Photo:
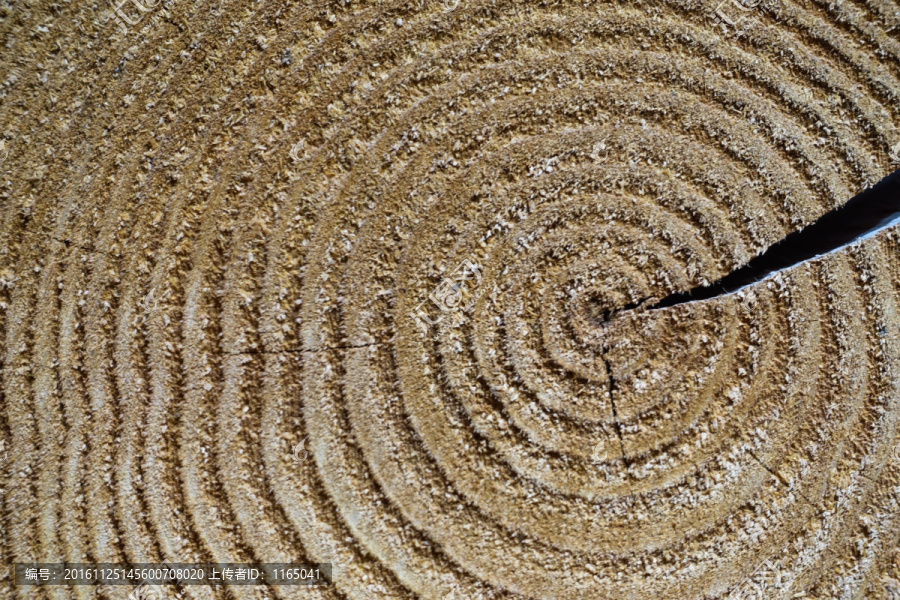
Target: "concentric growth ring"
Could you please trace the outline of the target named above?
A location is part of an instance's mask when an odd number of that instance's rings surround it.
[[[742,598],[765,578],[765,598],[899,598],[900,468],[896,453],[899,407],[898,233],[893,229],[782,271],[732,294],[651,311],[647,303],[718,279],[889,174],[900,162],[900,6],[890,1],[617,4],[581,2],[168,2],[154,7],[132,0],[128,20],[87,5],[9,6],[3,9],[5,79],[0,94],[2,192],[0,238],[2,562],[332,562],[335,585],[315,588],[184,587],[172,592],[190,598],[457,598]],[[59,598],[116,592],[59,588]]]

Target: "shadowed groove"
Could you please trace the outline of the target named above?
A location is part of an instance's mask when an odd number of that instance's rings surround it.
[[[649,306],[646,310],[664,309],[687,302],[700,301],[735,292],[747,286],[767,279],[774,273],[790,268],[816,257],[838,251],[875,235],[885,229],[893,227],[900,222],[900,171],[896,171],[874,186],[855,196],[840,207],[827,213],[805,228],[793,232],[738,269],[709,285],[670,295]],[[631,305],[620,310],[633,309],[638,307]]]

